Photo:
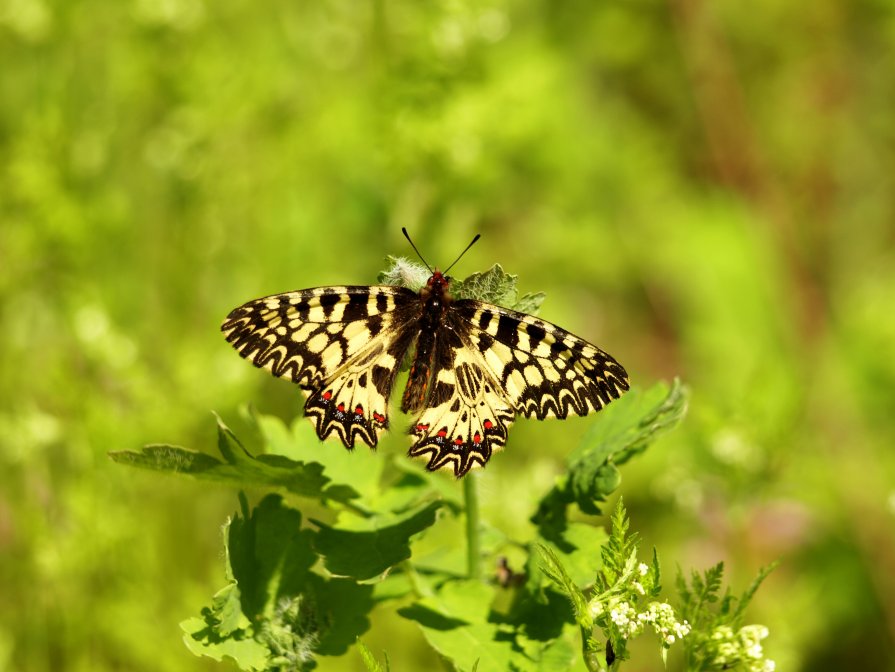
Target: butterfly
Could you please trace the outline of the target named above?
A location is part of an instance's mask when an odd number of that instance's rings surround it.
[[[551,323],[527,314],[472,299],[455,299],[451,295],[450,265],[443,273],[436,268],[419,292],[395,285],[321,287],[278,294],[250,301],[230,312],[221,327],[227,341],[248,361],[302,387],[307,397],[304,408],[321,441],[334,434],[351,450],[358,439],[375,449],[380,433],[389,427],[389,399],[401,364],[413,347],[411,364],[401,403],[402,412],[419,416],[409,429],[413,442],[408,454],[428,459],[427,470],[450,468],[458,478],[487,463],[494,451],[505,446],[508,429],[517,415],[538,418],[564,418],[573,413],[582,416],[597,411],[630,388],[625,369],[606,352]]]

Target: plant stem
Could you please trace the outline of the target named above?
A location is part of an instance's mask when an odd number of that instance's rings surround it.
[[[468,570],[468,578],[473,579],[481,578],[481,561],[479,508],[477,483],[478,475],[475,471],[466,475],[463,480],[466,517],[467,554]]]

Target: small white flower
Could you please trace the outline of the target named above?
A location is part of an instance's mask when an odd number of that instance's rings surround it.
[[[588,612],[591,619],[594,620],[600,616],[603,613],[604,609],[602,602],[597,599],[593,599],[588,605]]]
[[[649,571],[649,566],[644,563],[640,563],[638,567],[638,571],[641,577],[642,576],[646,576]]]
[[[641,595],[645,595],[645,590],[639,582],[635,581],[632,584],[636,591]]]
[[[629,614],[634,611],[630,604],[626,602],[622,602],[610,611],[610,618],[618,626],[622,627],[628,624],[630,620]]]

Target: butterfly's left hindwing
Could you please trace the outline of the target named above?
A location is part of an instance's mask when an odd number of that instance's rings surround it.
[[[413,291],[391,286],[347,286],[311,289],[270,296],[252,301],[232,311],[221,327],[226,338],[242,356],[276,376],[289,378],[308,392],[305,412],[315,423],[318,435],[322,440],[335,432],[347,447],[353,447],[356,436],[372,447],[376,445],[379,432],[388,426],[388,400],[398,367],[413,336],[411,328],[418,297]]]

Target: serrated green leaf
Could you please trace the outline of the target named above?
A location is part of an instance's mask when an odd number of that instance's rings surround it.
[[[363,523],[373,529],[357,530],[334,528],[318,521],[313,521],[319,528],[314,541],[314,548],[323,556],[326,569],[336,576],[346,576],[361,580],[367,580],[378,576],[391,567],[411,557],[410,538],[434,524],[437,510],[442,506],[442,502],[431,502],[400,516],[376,518]]]
[[[524,313],[535,315],[538,313],[543,302],[546,298],[546,294],[541,291],[536,293],[526,293],[521,297],[510,307],[514,310]]]
[[[217,593],[211,607],[203,610],[203,618],[186,621],[190,649],[199,655],[208,655],[216,659],[230,655],[243,670],[282,669],[307,670],[312,668],[314,655],[342,655],[355,640],[369,628],[369,612],[374,606],[372,587],[359,585],[355,581],[325,578],[310,571],[319,558],[311,546],[312,530],[301,530],[301,513],[283,504],[281,496],[269,495],[250,511],[244,496],[240,497],[242,510],[231,519],[226,531],[228,574],[233,583]],[[265,653],[264,664],[258,663],[262,649]]]
[[[301,512],[284,505],[279,495],[268,495],[252,511],[250,517],[236,515],[231,521],[228,530],[228,556],[232,575],[239,586],[242,610],[250,620],[271,614],[280,596],[299,595],[311,568],[318,559],[312,547],[313,532],[301,529]]]
[[[600,418],[567,460],[568,472],[541,501],[537,512],[531,520],[538,526],[541,537],[549,539],[560,536],[565,526],[568,505],[575,502],[584,513],[595,515],[601,513],[601,505],[609,495],[617,489],[621,480],[617,465],[644,451],[655,438],[674,427],[684,415],[686,408],[686,396],[679,381],[675,380],[670,389],[660,383],[644,393],[634,389],[601,411]]]
[[[198,477],[207,472],[213,472],[221,467],[221,461],[209,455],[176,446],[163,444],[152,444],[145,446],[140,452],[127,450],[110,452],[109,455],[115,462],[130,466],[157,471],[180,473]]]
[[[190,476],[194,478],[238,487],[255,486],[280,487],[296,495],[325,501],[330,500],[345,502],[357,497],[357,493],[344,487],[334,488],[328,485],[331,479],[323,475],[324,466],[316,462],[298,462],[279,455],[252,456],[225,425],[218,419],[218,447],[224,462],[212,456],[176,446],[159,444],[146,446],[140,451],[125,451],[109,452],[110,457],[116,462],[135,467]]]
[[[660,382],[644,392],[634,388],[601,412],[602,419],[594,424],[582,443],[568,458],[571,466],[582,460],[597,457],[610,458],[617,465],[644,451],[651,443],[663,433],[673,429],[684,416],[687,409],[687,393],[679,379],[674,379],[670,387]]]
[[[647,592],[650,596],[655,597],[659,595],[662,589],[661,582],[661,570],[656,549],[654,546],[653,550],[651,564],[646,579],[649,588]]]
[[[546,577],[551,580],[560,591],[571,601],[576,620],[581,624],[590,620],[587,610],[587,601],[583,593],[578,587],[566,569],[558,556],[549,546],[542,544],[536,544],[540,557],[540,566]]]
[[[601,527],[583,523],[570,523],[562,536],[562,544],[558,545],[548,540],[544,540],[545,544],[551,548],[561,560],[565,569],[576,586],[587,586],[593,584],[597,573],[601,566],[601,548],[606,542],[608,536],[605,530]]]
[[[357,645],[358,650],[366,667],[369,672],[389,672],[390,669],[387,655],[386,658],[385,666],[381,665],[376,659],[368,647],[358,640]]]
[[[755,593],[764,581],[779,565],[779,561],[775,561],[761,568],[757,576],[750,584],[739,599],[736,608],[733,613],[732,623],[737,627],[741,624],[741,620],[748,605],[751,601]]]
[[[508,307],[515,304],[517,294],[516,287],[518,276],[506,273],[499,264],[494,264],[491,268],[483,272],[475,272],[463,280],[453,280],[450,287],[451,294],[458,299],[473,299]]]
[[[195,617],[181,621],[180,626],[184,633],[183,640],[186,646],[194,655],[208,657],[219,662],[229,659],[236,663],[239,669],[247,671],[263,671],[268,669],[268,649],[251,637],[237,638],[222,638],[209,636],[208,625],[202,618]]]
[[[451,661],[457,670],[469,671],[476,669],[480,672],[505,672],[513,670],[533,672],[537,669],[537,658],[546,647],[542,644],[530,644],[519,640],[516,633],[489,621],[488,616],[495,588],[476,581],[458,581],[445,584],[435,596],[423,599],[410,606],[398,610],[399,614],[419,625],[427,641],[440,655]]]
[[[343,491],[349,496],[353,506],[358,506],[361,498],[369,499],[379,493],[382,474],[385,461],[372,450],[346,450],[337,442],[321,442],[313,429],[313,425],[304,418],[296,418],[289,427],[279,418],[258,413],[252,418],[260,434],[267,453],[287,459],[322,465],[324,476],[330,480],[324,494],[336,501],[344,501],[338,498]]]
[[[608,541],[601,549],[601,554],[603,563],[601,571],[605,581],[604,588],[608,587],[616,583],[623,574],[630,573],[637,561],[636,557],[640,539],[636,533],[628,535],[629,523],[622,499],[620,497],[611,517],[611,529]]]
[[[251,626],[251,622],[242,611],[240,590],[235,582],[220,590],[213,596],[211,610],[217,621],[216,631],[222,636],[226,636],[238,630],[245,630]]]
[[[602,420],[595,424],[582,443],[569,458],[570,485],[573,497],[583,511],[590,513],[599,513],[599,504],[619,486],[620,478],[615,466],[644,451],[658,435],[673,428],[682,417],[686,409],[686,397],[679,381],[675,380],[668,391],[663,384],[655,386],[645,393],[633,390],[606,408]]]
[[[320,655],[335,656],[343,655],[356,640],[370,628],[369,614],[375,605],[372,586],[359,584],[352,580],[336,578],[326,579],[312,572],[309,576],[308,594],[312,597],[315,607],[315,617],[320,626],[317,651]]]

